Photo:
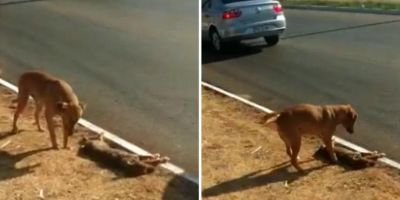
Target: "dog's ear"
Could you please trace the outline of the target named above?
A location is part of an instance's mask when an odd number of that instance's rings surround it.
[[[63,110],[67,109],[69,105],[67,102],[61,101],[57,103],[57,107],[58,109]]]
[[[82,110],[85,110],[87,105],[85,102],[79,102],[79,104]]]
[[[349,111],[347,113],[348,117],[353,120],[355,121],[357,119],[358,115],[357,114],[353,109],[349,109]]]

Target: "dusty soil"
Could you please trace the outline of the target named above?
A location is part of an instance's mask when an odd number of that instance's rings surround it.
[[[38,199],[42,189],[45,199],[68,200],[74,199],[85,200],[91,200],[160,199],[196,199],[197,193],[190,189],[187,182],[163,170],[158,170],[151,174],[128,178],[116,170],[106,169],[83,157],[77,155],[78,141],[82,135],[91,134],[84,127],[78,127],[78,132],[72,136],[69,144],[72,150],[49,150],[50,144],[48,131],[38,132],[33,124],[32,105],[28,107],[20,119],[19,126],[24,131],[15,135],[7,134],[11,130],[12,116],[14,110],[11,105],[11,100],[15,98],[15,94],[0,86],[0,200],[22,200]],[[57,138],[60,147],[62,140],[61,129],[57,129]],[[42,126],[46,127],[46,123],[42,120]]]
[[[304,174],[299,174],[289,164],[283,143],[275,132],[258,123],[257,120],[261,117],[262,113],[250,107],[209,90],[203,88],[202,101],[202,189],[203,198],[212,200],[259,199],[286,199],[307,200],[330,199],[334,200],[359,199],[400,199],[400,172],[385,166],[379,166],[358,170],[351,170],[347,167],[336,165],[331,165],[312,156],[320,141],[312,137],[305,139],[300,153],[301,165],[308,172]]]

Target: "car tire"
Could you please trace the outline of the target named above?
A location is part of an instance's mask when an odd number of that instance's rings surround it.
[[[264,37],[264,39],[267,44],[267,46],[272,46],[276,45],[279,41],[280,37],[279,39],[279,35],[276,35],[272,36],[268,36]]]
[[[210,35],[211,43],[213,47],[214,50],[218,52],[221,52],[223,49],[223,42],[221,38],[216,30],[211,30]]]

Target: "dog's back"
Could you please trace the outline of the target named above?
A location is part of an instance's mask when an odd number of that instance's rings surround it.
[[[70,102],[78,104],[78,99],[75,94],[70,85],[63,80],[49,74],[45,72],[39,71],[30,71],[22,74],[19,80],[18,86],[21,94],[25,94],[29,95],[33,97],[37,100],[42,101],[52,102],[54,103],[58,101],[63,101]]]
[[[18,84],[19,92],[22,93],[27,93],[32,96],[37,98],[41,98],[46,90],[46,88],[50,83],[56,81],[55,77],[52,76],[44,72],[36,71],[30,71],[32,72],[27,72],[21,75]]]
[[[322,106],[307,104],[302,104],[284,109],[276,120],[276,123],[279,129],[291,129],[298,133],[312,134],[316,134],[327,124],[323,121],[327,120],[325,114],[324,110]]]
[[[268,124],[273,124],[282,127],[290,127],[298,129],[298,128],[303,129],[309,127],[316,127],[328,125],[325,121],[331,122],[334,115],[329,105],[321,105],[303,104],[299,104],[289,107],[288,107],[283,110],[279,112],[269,113],[264,116],[261,122]],[[334,105],[335,108],[338,105]]]

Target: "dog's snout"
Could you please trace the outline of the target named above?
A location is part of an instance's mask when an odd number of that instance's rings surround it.
[[[347,132],[351,134],[355,133],[354,132],[354,130],[352,129],[347,129]]]

